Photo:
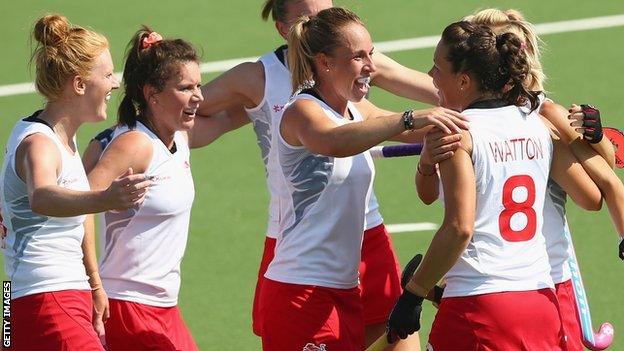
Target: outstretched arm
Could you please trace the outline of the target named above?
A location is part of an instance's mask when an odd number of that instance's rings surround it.
[[[197,148],[205,146],[211,143],[226,133],[237,129],[249,123],[250,120],[242,105],[237,105],[208,117],[199,116],[195,120],[193,127],[188,133],[189,139],[189,144],[190,148]]]
[[[360,153],[406,130],[403,114],[395,114],[367,119],[361,122],[347,123],[339,126],[327,118],[324,112],[316,102],[309,100],[298,100],[287,108],[278,129],[285,141],[294,146],[304,146],[314,153],[336,157],[346,157]],[[426,110],[414,111],[412,122],[413,129],[429,128],[434,126],[449,131],[460,131],[460,126],[466,129],[467,125],[460,114],[454,111],[442,108],[435,108]]]
[[[413,100],[437,106],[439,105],[439,100],[436,89],[430,76],[425,73],[414,70],[404,66],[387,56],[376,51],[373,55],[373,60],[376,66],[376,71],[372,76],[372,84],[396,95],[404,97]]]

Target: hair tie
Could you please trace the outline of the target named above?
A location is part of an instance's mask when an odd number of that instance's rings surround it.
[[[155,32],[151,32],[149,35],[145,36],[142,40],[142,47],[143,49],[147,49],[153,45],[163,40],[162,36],[159,33]]]
[[[526,51],[527,47],[526,42],[522,41],[524,42],[521,42],[520,49],[524,51]]]

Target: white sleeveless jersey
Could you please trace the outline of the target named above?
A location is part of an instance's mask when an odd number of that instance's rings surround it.
[[[277,159],[276,140],[272,136],[275,132],[273,128],[283,112],[284,107],[292,96],[291,74],[285,64],[286,46],[282,46],[273,52],[263,55],[259,60],[264,67],[265,81],[264,96],[262,101],[257,107],[245,110],[252,122],[265,167],[270,200],[269,205],[269,217],[266,235],[275,238],[280,231],[280,205],[284,200],[288,202],[289,194],[284,191],[284,186],[281,182],[281,170]],[[383,222],[374,192],[366,211],[366,230],[376,226]]]
[[[547,195],[545,201],[543,213],[544,219],[543,231],[546,242],[547,251],[551,268],[551,276],[555,284],[561,283],[571,279],[571,273],[567,261],[571,254],[571,248],[566,238],[565,233],[569,233],[565,207],[567,195],[563,189],[556,183],[549,178],[547,189]]]
[[[83,191],[89,191],[89,184],[78,152],[71,154],[51,128],[36,117],[39,111],[32,116],[18,122],[13,129],[7,144],[4,162],[1,175],[2,183],[0,198],[2,206],[3,223],[7,228],[7,235],[4,242],[5,268],[8,277],[12,282],[12,299],[39,293],[72,289],[89,290],[88,278],[83,263],[83,254],[81,246],[84,235],[83,223],[86,216],[66,217],[62,218],[45,216],[33,212],[30,207],[26,184],[17,175],[15,167],[16,149],[26,137],[38,133],[44,135],[51,139],[59,150],[61,157],[61,170],[57,180],[57,185],[69,189]]]
[[[551,276],[555,284],[561,283],[571,279],[571,273],[567,261],[571,254],[571,248],[566,238],[565,232],[569,233],[569,229],[567,221],[565,208],[567,195],[563,189],[555,182],[549,178],[543,214],[544,218],[543,232],[546,242],[547,250],[551,267]],[[543,103],[547,101],[553,102],[543,94],[539,94],[539,98],[540,110]]]
[[[191,207],[194,197],[194,189],[189,160],[190,153],[187,141],[181,132],[176,132],[174,138],[176,151],[172,154],[156,135],[138,121],[135,129],[145,134],[152,141],[153,157],[144,175],[152,178],[152,185],[148,190],[145,200],[138,208],[121,211],[106,211],[105,216],[105,246],[100,265],[100,273],[105,290],[110,298],[141,303],[153,306],[168,307],[177,305],[180,283],[180,264],[185,251],[187,241]],[[115,133],[115,138],[128,130],[128,126],[120,126]]]
[[[553,286],[543,233],[543,210],[552,154],[552,143],[548,132],[537,113],[526,114],[523,109],[512,105],[498,108],[482,109],[467,109],[461,113],[470,119],[470,132],[473,144],[472,159],[476,178],[476,216],[473,237],[458,261],[447,274],[447,284],[444,297],[477,295],[496,292],[536,290]]]
[[[289,194],[288,202],[282,208],[283,229],[278,236],[274,259],[269,266],[265,276],[270,279],[286,283],[322,286],[341,289],[354,288],[358,283],[358,272],[366,206],[369,200],[374,176],[374,168],[369,151],[351,157],[339,158],[314,154],[302,146],[292,146],[285,142],[279,132],[279,124],[277,122],[278,154],[284,183]],[[299,94],[296,99],[315,100],[324,111],[328,119],[339,125],[350,123],[323,102],[308,94]],[[356,121],[362,119],[350,102],[349,108]]]

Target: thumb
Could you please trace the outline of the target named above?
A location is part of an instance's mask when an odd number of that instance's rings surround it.
[[[123,174],[119,176],[119,178],[123,178],[133,174],[133,170],[132,167],[129,167]]]

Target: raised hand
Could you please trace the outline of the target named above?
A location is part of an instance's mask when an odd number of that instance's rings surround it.
[[[420,156],[420,164],[427,167],[431,167],[453,156],[454,152],[461,144],[461,139],[462,135],[460,133],[454,134],[448,134],[443,132],[439,129],[435,128],[425,136],[423,149]]]
[[[584,104],[580,106],[573,104],[569,111],[570,113],[568,117],[571,126],[579,133],[583,134],[583,137],[590,143],[599,143],[603,137],[603,130],[600,117],[600,111],[596,108],[590,105],[586,105]]]
[[[429,126],[433,126],[438,128],[446,134],[461,133],[461,131],[469,129],[468,119],[458,112],[441,107],[436,107],[430,109],[412,111],[414,129],[420,129]]]

